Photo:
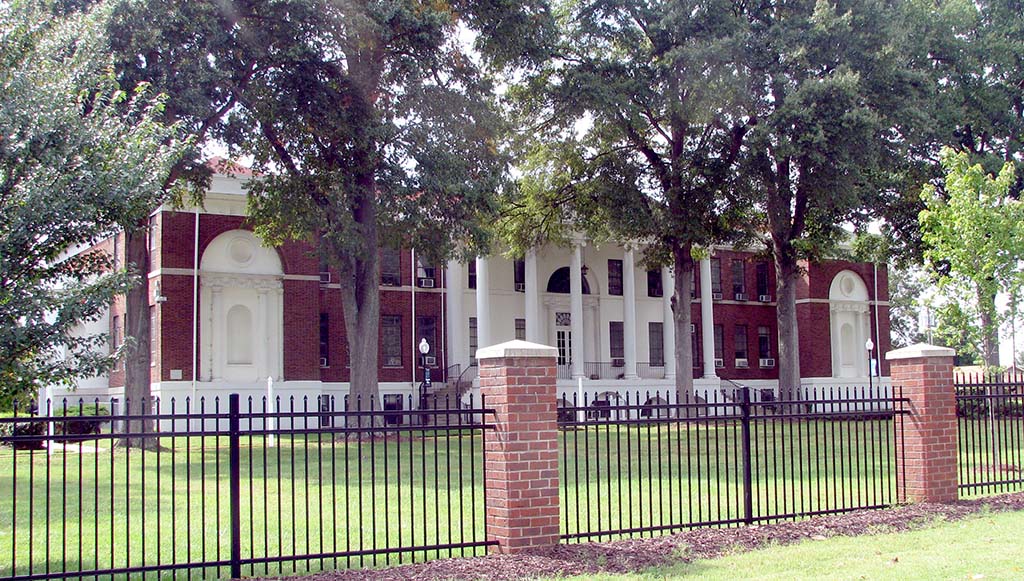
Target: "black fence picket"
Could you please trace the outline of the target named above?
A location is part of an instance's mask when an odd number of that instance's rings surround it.
[[[412,397],[383,406],[357,398],[245,399],[233,394],[223,399],[152,402],[151,413],[124,415],[97,401],[60,402],[33,416],[16,409],[13,417],[0,417],[0,461],[10,467],[10,494],[0,498],[0,514],[7,520],[10,534],[0,535],[8,559],[0,559],[0,578],[18,580],[85,578],[215,578],[299,573],[339,567],[382,565],[444,557],[482,554],[488,545],[483,510],[483,444],[494,411],[471,399],[468,406],[443,398],[430,398],[425,408],[414,409]],[[143,443],[143,449],[120,446],[127,437]]]
[[[993,373],[961,374],[956,376],[956,399],[958,430],[959,468],[958,480],[961,495],[966,496],[1024,490],[1024,378],[1019,373]]]
[[[770,390],[735,389],[698,391],[697,397],[683,401],[674,393],[608,393],[561,399],[558,411],[563,459],[561,476],[562,538],[568,541],[596,540],[649,535],[696,527],[753,524],[893,505],[900,499],[901,476],[897,465],[902,441],[894,417],[905,413],[905,399],[888,387],[802,390],[796,399],[777,399]]]

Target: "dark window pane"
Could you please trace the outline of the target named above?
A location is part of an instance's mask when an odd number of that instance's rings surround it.
[[[611,321],[609,324],[609,335],[610,355],[612,359],[620,359],[624,357],[624,326],[622,321]]]
[[[651,366],[664,366],[664,325],[660,322],[649,322],[649,362]]]
[[[383,315],[381,323],[382,341],[382,352],[383,366],[388,367],[402,367],[402,342],[401,323],[402,317],[395,315]]]
[[[734,295],[742,295],[746,293],[745,280],[745,274],[744,261],[739,259],[735,259],[731,261],[731,266],[732,286]]]
[[[734,344],[735,358],[738,359],[746,360],[748,356],[747,345],[747,327],[744,325],[736,325],[734,331]]]
[[[608,259],[608,295],[622,296],[623,292],[623,260]]]
[[[649,270],[647,273],[648,297],[662,297],[663,295],[662,280],[660,270]]]
[[[320,313],[319,330],[319,347],[320,367],[329,367],[330,363],[329,356],[329,315],[326,313]]]
[[[400,251],[396,249],[385,248],[382,253],[381,260],[381,284],[389,286],[401,286],[401,266]]]
[[[711,281],[712,293],[721,294],[722,292],[721,267],[721,263],[719,259],[711,259]]]

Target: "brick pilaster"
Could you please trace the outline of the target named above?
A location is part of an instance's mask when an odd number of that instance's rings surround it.
[[[493,419],[496,429],[487,433],[484,454],[486,527],[489,540],[497,540],[500,553],[513,553],[552,546],[559,541],[559,470],[556,399],[556,352],[555,348],[519,341],[513,341],[481,349],[477,352],[481,390],[486,406],[495,410]]]
[[[910,414],[897,416],[897,434],[903,435],[903,448],[897,459],[899,474],[903,484],[900,500],[914,502],[952,502],[958,499],[957,419],[952,370],[954,353],[952,349],[920,344],[889,352],[885,358],[890,361],[892,382],[897,395],[901,387],[903,396],[910,399],[906,406]]]

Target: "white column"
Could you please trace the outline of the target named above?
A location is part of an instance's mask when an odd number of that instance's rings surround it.
[[[700,274],[701,294],[700,292],[702,327],[702,347],[704,358],[704,378],[717,378],[716,370],[714,362],[714,323],[712,293],[711,266],[710,258],[702,258],[700,262]],[[683,297],[679,302],[688,308],[690,303],[689,297]]]
[[[476,257],[476,291],[477,325],[478,348],[491,346],[493,338],[491,334],[491,317],[488,259],[484,257]]]
[[[536,250],[532,248],[526,251],[524,264],[525,276],[525,301],[526,337],[527,341],[543,344],[539,297],[540,291],[538,284],[537,261]]]
[[[257,377],[262,379],[268,375],[271,363],[270,355],[271,347],[268,332],[272,327],[272,322],[271,322],[267,289],[263,288],[257,288],[257,311],[256,348],[255,352],[256,356],[254,362],[257,372]]]
[[[625,379],[637,379],[637,360],[636,335],[637,331],[636,312],[636,288],[634,250],[628,245],[624,253],[623,274],[623,323]]]
[[[579,378],[584,376],[584,341],[582,275],[582,246],[579,242],[573,245],[573,251],[570,268],[571,319],[571,340],[572,378]]]
[[[465,275],[463,266],[458,260],[448,260],[445,278],[446,282],[447,338],[446,352],[448,365],[459,364],[463,370],[468,364],[467,353],[464,339],[466,332],[466,324],[463,312],[464,280]]]
[[[211,286],[211,310],[210,325],[211,333],[210,350],[211,380],[216,381],[222,379],[222,372],[221,365],[225,353],[224,348],[227,345],[221,345],[225,331],[224,326],[224,321],[222,287],[218,286]]]
[[[671,306],[671,299],[675,289],[674,277],[669,267],[662,267],[663,305],[663,323],[665,379],[674,379],[676,375],[675,338],[675,323]],[[681,305],[686,303],[680,301]]]

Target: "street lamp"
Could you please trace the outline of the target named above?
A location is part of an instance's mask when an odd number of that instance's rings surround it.
[[[424,378],[420,388],[420,408],[425,409],[427,402],[427,393],[431,385],[430,370],[426,363],[426,356],[430,351],[430,346],[426,339],[422,338],[418,345],[418,350],[421,355],[421,361],[424,372]],[[426,425],[427,416],[421,416],[421,424]]]
[[[431,386],[430,369],[426,364],[426,356],[430,351],[430,346],[426,339],[423,337],[418,345],[418,349],[421,354],[421,359],[424,370],[424,384],[427,389]]]
[[[872,390],[872,360],[873,350],[875,346],[872,340],[870,338],[865,342],[865,347],[868,353],[868,370],[869,388],[869,392],[873,391]]]

